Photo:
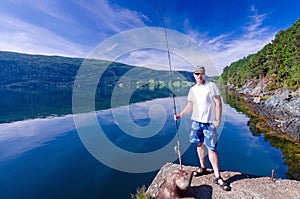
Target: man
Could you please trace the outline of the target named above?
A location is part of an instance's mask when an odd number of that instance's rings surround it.
[[[200,168],[196,171],[195,175],[201,175],[206,173],[206,147],[208,150],[208,156],[214,171],[215,178],[214,180],[216,184],[220,185],[223,190],[228,191],[230,190],[230,186],[224,181],[220,175],[218,159],[218,155],[216,150],[218,137],[216,130],[219,126],[222,112],[222,104],[219,89],[216,84],[211,82],[207,83],[204,78],[205,76],[205,68],[202,66],[197,66],[194,71],[194,77],[197,83],[192,87],[190,89],[187,99],[188,100],[187,104],[182,111],[174,116],[176,120],[182,117],[186,114],[193,110],[191,118],[192,122],[191,126],[190,139],[190,143],[197,143],[197,152],[200,162]]]

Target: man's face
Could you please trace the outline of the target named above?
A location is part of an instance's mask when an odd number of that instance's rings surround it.
[[[205,74],[203,73],[194,73],[194,77],[197,83],[203,83],[204,81]]]

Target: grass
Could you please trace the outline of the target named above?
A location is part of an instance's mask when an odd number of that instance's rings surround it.
[[[131,198],[134,199],[153,199],[153,197],[152,197],[147,193],[146,192],[146,188],[144,184],[142,187],[137,188],[137,191],[135,195],[133,194],[131,194]]]

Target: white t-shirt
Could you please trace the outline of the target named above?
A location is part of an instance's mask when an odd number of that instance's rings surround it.
[[[215,104],[212,98],[212,96],[216,95],[220,95],[220,91],[216,84],[212,82],[205,82],[205,84],[203,85],[197,85],[197,84],[190,88],[188,95],[187,100],[193,102],[193,110],[191,118],[193,120],[204,123],[212,123],[215,119]]]

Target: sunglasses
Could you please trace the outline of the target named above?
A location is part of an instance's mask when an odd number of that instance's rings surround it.
[[[202,73],[194,73],[196,76],[201,75],[205,75]]]

